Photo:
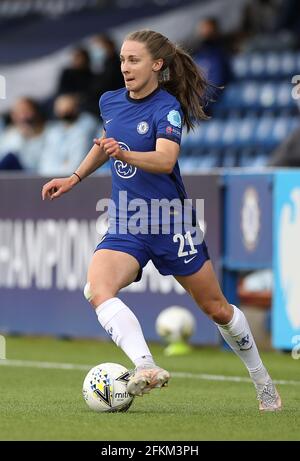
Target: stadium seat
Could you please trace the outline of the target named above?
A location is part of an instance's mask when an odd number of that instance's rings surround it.
[[[235,144],[240,147],[243,147],[253,143],[253,138],[257,124],[258,124],[258,118],[248,117],[243,119],[239,122],[239,129],[238,127],[237,137],[235,141]]]
[[[206,149],[215,149],[220,147],[222,143],[221,140],[222,135],[223,125],[222,121],[216,119],[216,120],[213,119],[211,120],[205,124],[203,131],[203,147]]]
[[[222,147],[224,148],[228,147],[232,147],[236,140],[238,135],[239,125],[239,120],[238,123],[236,119],[230,119],[224,123],[222,131]]]
[[[231,147],[228,148],[223,150],[221,159],[220,166],[224,167],[225,168],[229,168],[237,166],[237,157],[238,153],[237,150]]]
[[[232,60],[234,74],[236,79],[224,89],[213,108],[213,118],[198,125],[195,131],[188,134],[184,133],[182,141],[182,157],[189,157],[184,162],[184,169],[191,170],[198,168],[211,168],[217,166],[229,167],[238,166],[261,166],[266,165],[270,153],[300,124],[299,109],[297,102],[292,96],[291,76],[300,72],[300,53],[289,51],[279,52],[270,51],[266,52],[254,52],[237,56]]]
[[[195,169],[199,169],[200,167],[200,161],[198,156],[193,156],[195,157],[181,157],[179,158],[179,162],[180,168],[183,173],[190,173],[195,171]]]
[[[274,52],[276,51],[270,51],[266,52],[256,52],[236,55],[232,60],[232,66],[233,74],[237,82],[238,81],[248,79],[259,81],[260,80],[269,80],[290,79],[291,76],[299,73],[300,67],[300,53],[292,51]]]

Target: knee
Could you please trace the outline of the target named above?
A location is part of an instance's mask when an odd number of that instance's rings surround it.
[[[233,308],[229,305],[225,299],[215,299],[205,302],[202,306],[203,311],[216,323],[219,324],[225,324],[229,323],[232,318],[233,312]]]
[[[90,302],[92,301],[92,297],[91,284],[90,282],[87,282],[84,288],[84,296],[87,301]]]
[[[92,305],[92,307],[96,308],[104,302],[111,298],[115,297],[116,293],[114,293],[109,287],[105,287],[100,283],[96,284],[92,283],[94,282],[88,281],[85,286],[84,289],[84,296],[88,302]]]

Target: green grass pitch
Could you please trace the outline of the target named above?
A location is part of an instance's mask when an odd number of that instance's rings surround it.
[[[282,397],[284,408],[279,413],[259,414],[253,385],[249,382],[237,382],[230,380],[204,379],[204,374],[248,378],[248,374],[240,360],[232,352],[206,348],[195,348],[190,355],[179,357],[164,357],[162,346],[156,345],[151,346],[155,358],[159,364],[174,374],[167,389],[154,390],[147,396],[136,398],[128,413],[100,414],[92,412],[83,400],[81,392],[82,384],[88,368],[102,362],[113,362],[120,363],[130,368],[131,364],[122,352],[113,343],[81,340],[73,341],[44,338],[7,337],[7,366],[2,359],[0,366],[0,440],[42,440],[165,441],[238,440],[300,440],[300,361],[292,359],[290,354],[270,352],[262,354],[265,363],[274,379],[283,381],[278,387]],[[67,363],[88,366],[72,369],[59,369],[54,363]],[[42,362],[41,366],[27,361]]]

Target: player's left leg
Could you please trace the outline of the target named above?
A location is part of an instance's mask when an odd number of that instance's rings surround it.
[[[221,290],[211,263],[208,259],[197,272],[191,275],[183,276],[175,276],[178,281],[194,299],[199,307],[215,322],[224,340],[228,343],[235,353],[239,356],[246,366],[252,379],[256,389],[259,402],[259,409],[263,411],[273,411],[281,409],[281,402],[280,397],[268,373],[263,364],[246,318],[242,311],[227,302]]]

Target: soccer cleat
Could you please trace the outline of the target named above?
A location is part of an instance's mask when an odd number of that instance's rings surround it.
[[[130,395],[137,396],[141,396],[150,392],[154,388],[161,388],[167,386],[168,381],[170,377],[169,372],[157,366],[152,367],[138,367],[133,373],[127,384],[127,391]]]
[[[259,410],[263,412],[270,412],[277,411],[281,410],[282,404],[281,399],[275,386],[271,378],[269,378],[264,385],[256,385],[257,394],[257,398],[259,401]]]

